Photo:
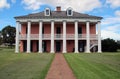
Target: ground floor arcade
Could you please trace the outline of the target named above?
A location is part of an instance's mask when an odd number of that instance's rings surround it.
[[[63,52],[63,40],[54,40],[54,52]],[[42,43],[42,52],[51,52],[51,41],[49,40],[43,40]],[[75,52],[75,41],[73,40],[67,40],[66,43],[66,52]],[[30,43],[31,41],[30,50],[32,52],[39,52],[39,40],[31,40]],[[86,52],[86,40],[78,40],[78,52]],[[20,52],[27,52],[27,40],[21,40],[20,43]],[[94,47],[91,43],[90,47],[90,51],[93,52],[97,52],[97,45],[94,44]]]

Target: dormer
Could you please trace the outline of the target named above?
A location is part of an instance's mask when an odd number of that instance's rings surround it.
[[[50,9],[48,8],[46,8],[44,12],[45,16],[50,16]]]
[[[67,16],[73,16],[73,10],[70,6],[67,10]]]

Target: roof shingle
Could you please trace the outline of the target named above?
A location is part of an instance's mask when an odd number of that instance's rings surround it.
[[[23,16],[18,16],[14,18],[17,19],[22,19],[23,18],[27,19],[30,18],[28,19],[32,18],[30,19],[36,18],[45,19],[43,18],[48,18],[52,19],[57,18],[78,18],[76,19],[80,18],[78,19],[83,18],[96,19],[102,19],[102,17],[94,16],[86,14],[84,14],[73,11],[73,16],[67,16],[67,15],[66,11],[51,11],[51,12],[50,16],[46,16],[44,15],[44,11],[42,12],[30,14]]]

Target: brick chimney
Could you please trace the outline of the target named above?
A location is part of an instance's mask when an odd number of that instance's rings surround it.
[[[56,9],[56,11],[61,11],[61,6],[57,6]]]

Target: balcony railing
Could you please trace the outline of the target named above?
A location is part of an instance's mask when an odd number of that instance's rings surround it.
[[[75,34],[66,34],[66,39],[73,39],[74,41],[75,38]],[[39,34],[31,34],[30,38],[34,40],[36,39],[37,41],[39,38]],[[42,39],[46,39],[47,41],[47,39],[51,39],[51,34],[43,34],[42,37]],[[63,34],[55,34],[54,37],[54,39],[58,39],[59,41],[59,39],[63,39]],[[78,34],[78,39],[86,39],[86,34]],[[27,38],[27,34],[21,34],[20,37],[21,40],[26,40]],[[97,39],[98,37],[98,35],[96,34],[90,34],[90,39]]]

